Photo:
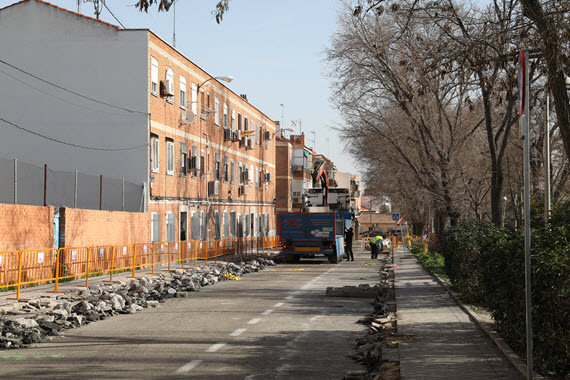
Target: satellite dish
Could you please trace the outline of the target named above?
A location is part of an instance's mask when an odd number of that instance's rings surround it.
[[[193,111],[191,110],[187,110],[182,113],[181,118],[182,123],[188,125],[192,124],[195,119],[195,115]]]

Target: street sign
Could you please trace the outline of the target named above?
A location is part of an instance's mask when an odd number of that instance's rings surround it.
[[[400,214],[398,213],[392,213],[392,220],[394,221],[398,221],[400,218]]]

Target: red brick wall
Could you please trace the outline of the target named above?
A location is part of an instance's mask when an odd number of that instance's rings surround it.
[[[132,244],[139,243],[145,243],[150,241],[150,213],[138,213],[107,211],[92,210],[65,208],[65,247],[77,247],[99,245]]]
[[[0,251],[7,251],[29,249],[42,249],[52,247],[53,243],[53,208],[49,207],[18,205],[0,204]]]

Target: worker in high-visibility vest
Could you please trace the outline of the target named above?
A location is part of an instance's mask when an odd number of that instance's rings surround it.
[[[371,238],[369,243],[371,248],[371,259],[377,259],[378,257],[379,251],[382,246],[383,239],[381,235],[374,236],[376,237]]]

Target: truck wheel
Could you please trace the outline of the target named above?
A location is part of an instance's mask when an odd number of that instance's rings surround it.
[[[331,255],[328,257],[329,263],[333,263],[335,264],[339,262],[339,257],[335,255]]]

